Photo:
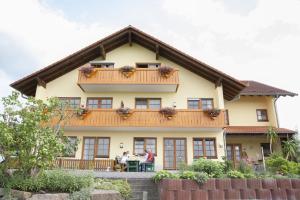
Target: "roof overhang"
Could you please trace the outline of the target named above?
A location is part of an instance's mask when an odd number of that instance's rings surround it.
[[[227,100],[233,99],[246,85],[234,78],[182,52],[159,40],[131,26],[129,26],[92,44],[58,61],[15,82],[9,85],[27,96],[35,96],[36,86],[42,83],[45,84],[63,75],[100,56],[105,58],[105,54],[124,44],[129,43],[129,45],[136,43],[156,53],[156,59],[160,56],[164,57],[216,84],[222,83],[223,87],[224,98]]]

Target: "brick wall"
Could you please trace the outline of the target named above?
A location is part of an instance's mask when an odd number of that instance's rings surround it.
[[[295,200],[300,199],[300,179],[209,179],[206,183],[202,185],[198,185],[195,181],[187,180],[181,180],[163,179],[158,185],[159,195],[161,200],[211,200],[240,199],[282,199]]]

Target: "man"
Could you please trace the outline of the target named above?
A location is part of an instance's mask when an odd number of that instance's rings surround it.
[[[140,164],[140,171],[146,171],[146,164],[149,163],[154,163],[154,154],[150,151],[152,150],[145,150],[145,154],[144,155],[145,161]]]

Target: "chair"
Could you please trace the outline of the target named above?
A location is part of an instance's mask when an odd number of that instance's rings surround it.
[[[145,163],[145,169],[144,167],[145,171],[146,172],[154,172],[155,167],[154,163]]]

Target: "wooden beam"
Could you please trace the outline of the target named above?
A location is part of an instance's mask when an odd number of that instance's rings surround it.
[[[38,77],[36,77],[36,78],[38,85],[43,87],[46,88],[46,82],[41,79]]]
[[[105,49],[102,43],[100,46],[101,54],[104,60],[106,59],[106,54]]]
[[[130,31],[129,30],[128,37],[129,46],[132,46],[132,32]]]
[[[215,83],[215,88],[216,88],[222,85],[222,80],[223,80],[220,76],[217,81]]]
[[[156,46],[155,50],[156,48],[155,52],[156,56],[156,60],[159,60],[159,46],[160,45],[156,44]]]

